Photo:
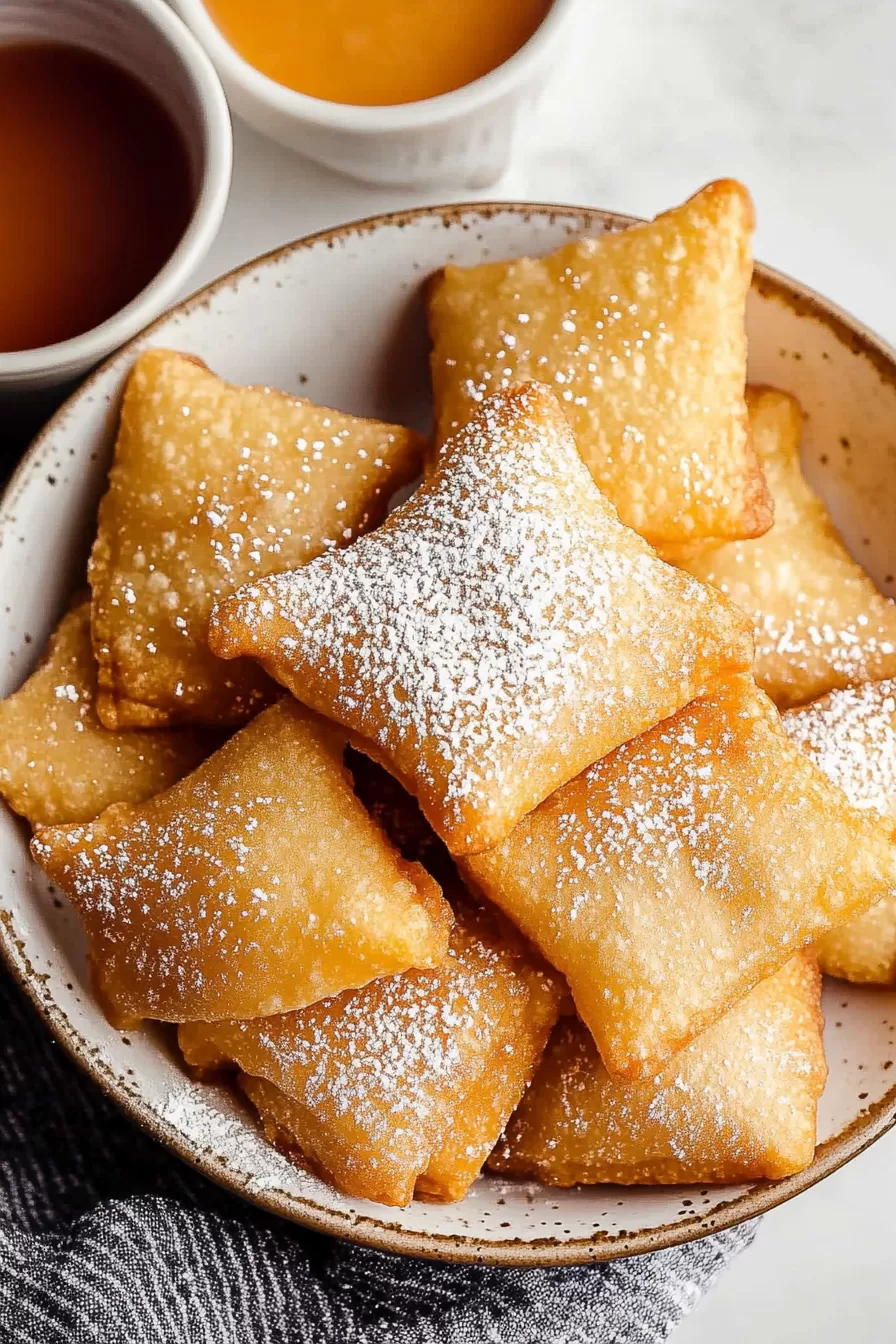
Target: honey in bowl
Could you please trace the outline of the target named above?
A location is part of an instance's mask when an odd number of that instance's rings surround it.
[[[405,104],[447,93],[474,81],[505,62],[530,39],[549,11],[552,0],[261,0],[205,0],[209,13],[227,40],[244,59],[273,80],[298,92],[337,103],[369,106]]]
[[[106,59],[78,47],[30,42],[0,48],[0,352],[13,352],[54,344],[93,329],[128,304],[156,275],[174,251],[187,226],[195,203],[195,189],[187,149],[171,116],[145,85]]]

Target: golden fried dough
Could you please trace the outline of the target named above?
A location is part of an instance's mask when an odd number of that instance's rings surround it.
[[[820,978],[813,955],[804,951],[751,991],[724,1018],[693,1042],[657,1078],[633,1083],[612,1078],[602,1064],[588,1030],[576,1019],[564,1019],[557,1029],[534,1080],[487,1165],[494,1171],[535,1176],[550,1185],[597,1184],[683,1184],[780,1178],[803,1169],[813,1161],[816,1138],[816,1106],[827,1076],[821,1035]]]
[[[714,585],[752,617],[756,633],[755,679],[782,709],[805,702],[849,684],[896,675],[896,603],[885,598],[846,550],[825,507],[806,482],[800,469],[799,444],[802,417],[798,401],[781,391],[758,387],[748,389],[747,395],[753,439],[774,500],[775,521],[770,533],[758,540],[735,542],[716,548],[663,549],[663,555],[703,581]]]
[[[592,1032],[607,1070],[626,1079],[647,1079],[806,943],[869,908],[896,885],[896,849],[884,824],[853,807],[782,730],[776,709],[748,676],[740,676],[592,766],[525,818],[501,847],[462,862],[462,873],[507,913],[568,981],[580,1016]]]
[[[678,542],[707,537],[726,539],[761,535],[773,521],[768,495],[748,434],[744,396],[746,370],[745,303],[751,275],[752,206],[746,190],[735,181],[711,183],[683,205],[626,231],[572,241],[548,256],[461,268],[449,265],[430,281],[428,301],[438,442],[444,444],[470,417],[482,398],[520,380],[535,379],[553,386],[575,433],[580,452],[598,485],[616,506],[623,521],[653,542]]]
[[[210,647],[223,658],[250,654],[300,699],[340,722],[416,796],[429,822],[454,853],[476,852],[503,840],[520,817],[590,762],[669,714],[728,672],[750,666],[753,646],[744,617],[710,590],[660,562],[641,538],[623,526],[587,474],[555,397],[536,383],[502,393],[481,405],[438,472],[376,532],[346,550],[321,557],[299,570],[248,585],[214,609],[209,630]]]
[[[854,807],[865,809],[889,821],[896,837],[896,679],[837,691],[802,709],[788,711],[782,721],[792,741],[806,751],[824,773],[845,792]],[[815,944],[823,972],[853,982],[896,985],[896,897],[890,896],[854,921],[835,928]]]
[[[147,1017],[176,1021],[258,1016],[289,1010],[410,967],[438,965],[445,955],[451,915],[436,883],[420,866],[406,862],[395,852],[355,796],[342,761],[344,739],[333,727],[286,698],[261,714],[188,777],[148,803],[111,807],[94,824],[39,830],[32,847],[37,860],[78,909],[86,926],[98,991],[113,1020],[124,1025]]]
[[[96,667],[91,645],[89,602],[84,602],[65,616],[49,641],[43,661],[18,691],[0,703],[0,792],[10,806],[35,826],[90,821],[114,802],[138,803],[170,786],[202,761],[217,743],[210,733],[180,730],[110,732],[101,726],[96,713]]]
[[[502,940],[488,916],[462,913],[452,932],[449,956],[439,968],[384,978],[297,1012],[261,1020],[184,1024],[178,1039],[188,1064],[202,1071],[234,1064],[242,1073],[241,1083],[260,1113],[269,1137],[349,1195],[401,1206],[416,1192],[440,1200],[460,1199],[472,1183],[534,1072],[558,1013],[560,987],[538,960]]]
[[[99,529],[90,562],[93,638],[99,665],[99,716],[109,728],[164,726],[179,722],[235,724],[246,720],[271,694],[270,683],[252,662],[225,667],[210,654],[206,642],[207,619],[215,601],[245,582],[301,564],[330,548],[338,548],[381,521],[391,494],[417,474],[423,440],[409,430],[329,410],[264,387],[228,385],[191,357],[156,349],[139,357],[128,381],[108,491],[100,506]]]

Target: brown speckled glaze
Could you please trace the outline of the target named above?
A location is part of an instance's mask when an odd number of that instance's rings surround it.
[[[78,921],[31,864],[21,823],[0,815],[0,951],[62,1045],[134,1120],[210,1178],[283,1217],[378,1248],[448,1260],[510,1265],[563,1265],[661,1249],[723,1228],[779,1205],[854,1157],[896,1123],[896,993],[829,983],[824,994],[830,1079],[820,1109],[821,1145],[809,1170],[780,1182],[712,1189],[629,1190],[612,1187],[565,1191],[485,1177],[460,1206],[416,1205],[397,1211],[342,1198],[268,1149],[229,1092],[190,1083],[178,1067],[169,1033],[158,1027],[121,1036],[107,1025],[92,1001]],[[574,234],[627,227],[630,218],[575,207],[495,204],[422,209],[362,221],[286,246],[224,277],[160,319],[99,369],[51,420],[15,473],[0,507],[0,693],[8,693],[26,676],[72,590],[80,584],[108,459],[123,380],[137,352],[156,344],[197,353],[222,375],[243,382],[267,382],[349,410],[428,428],[427,345],[419,292],[426,275],[449,260],[465,263],[550,249]],[[852,318],[787,278],[759,266],[749,306],[750,377],[796,393],[807,413],[804,461],[810,478],[827,500],[852,550],[887,592],[896,590],[896,355]]]

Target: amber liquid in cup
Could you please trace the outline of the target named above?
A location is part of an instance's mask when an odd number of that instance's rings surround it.
[[[267,76],[293,90],[332,102],[368,106],[405,104],[447,93],[474,81],[504,63],[531,38],[546,16],[552,0],[263,0],[205,0],[210,15],[228,41],[243,58]]]
[[[156,275],[177,247],[194,210],[196,190],[186,147],[168,111],[141,82],[102,57],[72,46],[33,43],[0,47],[0,352],[23,351],[61,342],[96,327],[128,304]]]

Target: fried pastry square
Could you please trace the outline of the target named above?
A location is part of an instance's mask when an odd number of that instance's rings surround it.
[[[781,1178],[806,1168],[815,1156],[817,1103],[826,1079],[820,1004],[820,975],[812,953],[801,952],[770,978],[760,983],[721,1020],[680,1053],[663,1072],[648,1081],[629,1083],[609,1076],[587,1029],[577,1019],[564,1019],[558,1027],[533,1082],[487,1165],[494,1171],[535,1176],[549,1185],[597,1184],[688,1184]]]
[[[798,401],[775,389],[754,387],[747,394],[753,439],[775,503],[774,527],[762,539],[732,543],[716,548],[698,546],[679,553],[664,548],[664,556],[705,582],[713,584],[752,617],[756,633],[755,679],[781,708],[801,704],[848,684],[896,675],[896,603],[882,596],[866,572],[850,557],[824,505],[805,480],[800,467],[799,448],[802,418]]]
[[[297,1012],[246,1022],[191,1023],[180,1027],[179,1039],[187,1064],[202,1071],[235,1065],[241,1071],[241,1084],[259,1111],[269,1138],[349,1195],[395,1205],[407,1204],[415,1192],[440,1201],[463,1198],[534,1073],[557,1016],[561,988],[542,963],[515,943],[505,943],[489,917],[460,912],[446,960],[439,968],[384,978]]]
[[[91,644],[89,603],[85,601],[65,615],[49,642],[42,662],[20,689],[0,703],[0,793],[15,811],[37,826],[89,821],[115,802],[138,803],[170,786],[198,765],[217,745],[210,732],[158,730],[112,732],[102,727],[96,713],[96,667]]]
[[[805,750],[827,777],[844,790],[852,805],[888,820],[896,840],[896,679],[836,691],[805,708],[788,711],[782,719],[791,740]],[[832,930],[819,940],[815,947],[823,972],[852,982],[896,985],[896,891],[859,918]]]
[[[580,451],[597,484],[615,504],[623,521],[654,543],[712,537],[724,540],[761,535],[773,521],[768,494],[749,437],[744,397],[746,370],[745,304],[751,276],[752,205],[746,190],[735,181],[714,182],[678,208],[621,232],[574,240],[548,256],[460,268],[450,265],[430,280],[428,302],[438,443],[445,444],[486,396],[519,380],[534,379],[553,386],[574,431]]]
[[[261,714],[184,780],[145,804],[112,806],[93,824],[40,830],[31,845],[36,858],[78,909],[87,930],[97,991],[115,1024],[128,1025],[147,1017],[173,1021],[259,1016],[290,1010],[409,967],[438,965],[446,953],[451,914],[437,884],[420,866],[401,860],[355,796],[342,760],[344,738],[332,726],[286,698]]]
[[[740,676],[589,768],[522,821],[502,847],[462,862],[462,873],[509,916],[567,979],[580,1016],[590,1029],[609,1073],[633,1080],[648,1078],[805,944],[870,908],[896,882],[896,847],[880,820],[850,807],[845,797],[784,733],[776,710],[748,676]]]
[[[251,661],[225,667],[207,650],[207,620],[215,601],[250,580],[299,565],[330,548],[338,548],[381,521],[392,493],[418,473],[423,440],[409,430],[327,409],[269,388],[231,386],[190,356],[153,349],[138,358],[127,384],[108,491],[100,506],[99,529],[90,562],[93,638],[99,666],[99,715],[107,728],[154,727],[183,722],[238,724],[271,698],[271,684]]]
[[[340,722],[416,796],[427,819],[453,853],[477,852],[502,841],[519,818],[587,764],[667,715],[728,672],[749,666],[753,654],[747,621],[713,591],[663,564],[639,537],[624,526],[589,477],[555,397],[537,383],[503,392],[481,405],[438,472],[374,534],[288,574],[248,585],[216,607],[209,628],[210,647],[223,658],[251,655],[300,699]]]

